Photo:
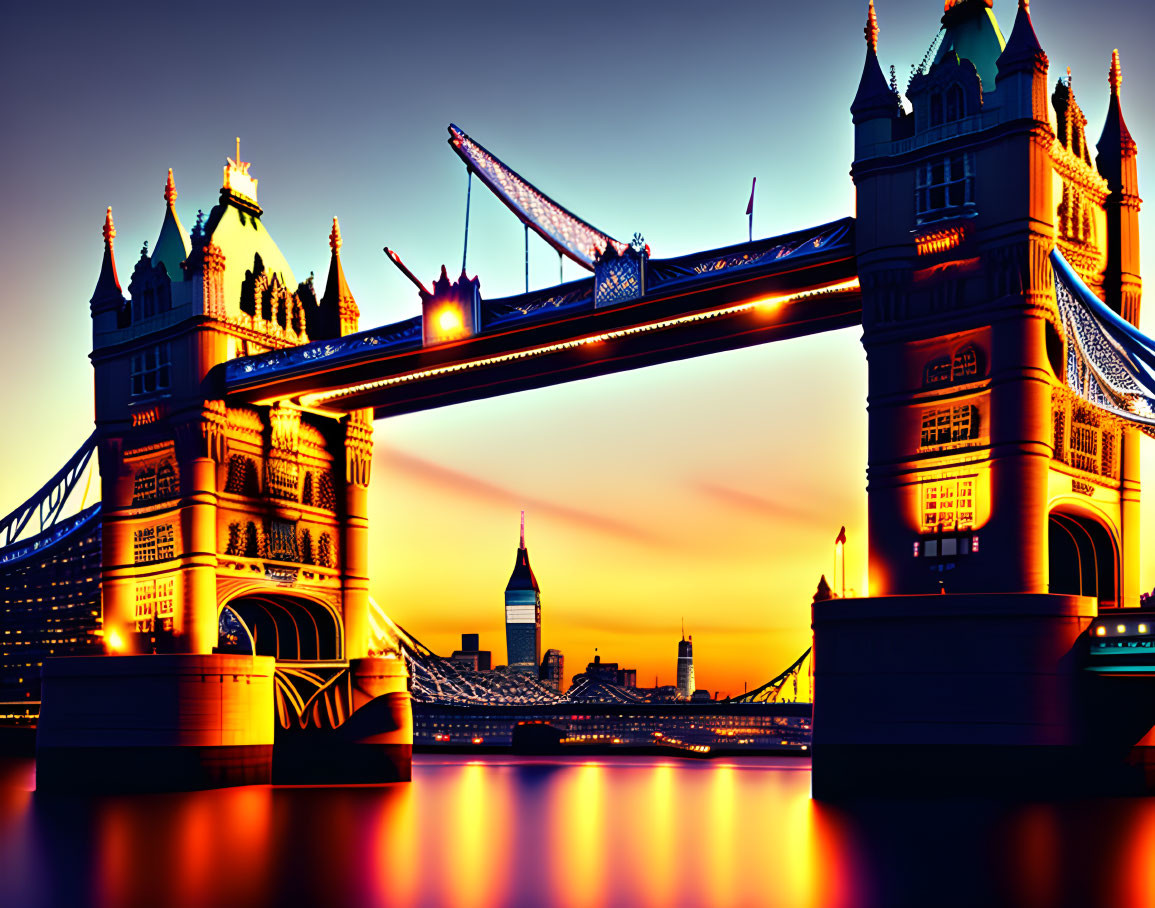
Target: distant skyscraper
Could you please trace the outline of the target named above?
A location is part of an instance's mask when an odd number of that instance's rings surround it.
[[[525,512],[521,513],[521,535],[514,568],[505,591],[507,650],[508,665],[510,669],[538,673],[541,660],[541,612],[540,589],[530,566],[525,541]]]
[[[539,678],[548,686],[561,694],[564,683],[564,657],[560,650],[551,648],[547,650],[541,664]]]
[[[677,676],[677,686],[679,697],[687,700],[691,698],[695,690],[692,642],[692,636],[686,639],[683,625],[683,636],[678,645]]]

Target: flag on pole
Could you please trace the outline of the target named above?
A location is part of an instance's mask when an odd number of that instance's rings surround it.
[[[752,240],[752,220],[754,205],[754,197],[756,182],[756,176],[752,180],[751,192],[746,212],[748,219],[748,237],[751,242]]]
[[[842,526],[837,537],[836,536],[835,544],[845,544],[847,540],[846,531],[845,526]]]

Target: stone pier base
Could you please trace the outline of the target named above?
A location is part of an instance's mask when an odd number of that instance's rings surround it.
[[[813,792],[817,799],[885,794],[950,794],[1053,795],[1087,790],[1119,791],[1142,785],[1142,773],[1125,761],[1134,740],[1116,742],[1090,715],[1083,633],[1096,614],[1096,601],[1085,596],[1023,595],[926,595],[819,601],[813,605],[814,657]]]
[[[47,660],[43,667],[42,707],[37,732],[37,790],[68,790],[180,790],[271,782],[273,753],[273,690],[274,658],[215,654],[211,655],[155,655],[70,657]]]

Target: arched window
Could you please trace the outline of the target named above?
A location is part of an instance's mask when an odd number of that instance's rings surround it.
[[[164,460],[158,468],[156,476],[156,483],[157,497],[161,500],[166,500],[176,497],[179,492],[176,472],[171,460]]]
[[[967,345],[955,353],[951,366],[951,382],[962,381],[978,377],[979,372],[978,356],[976,348],[972,345]]]
[[[930,126],[937,126],[943,124],[943,100],[940,93],[936,92],[930,95]]]
[[[951,380],[951,362],[947,357],[932,359],[925,367],[924,376],[924,386],[930,386],[947,383]]]

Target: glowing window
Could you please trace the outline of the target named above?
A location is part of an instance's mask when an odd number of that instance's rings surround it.
[[[924,532],[939,532],[970,529],[975,523],[974,478],[963,478],[925,482],[922,487],[922,528]],[[977,546],[972,540],[972,551],[977,551]],[[927,542],[927,555],[931,553]]]
[[[951,367],[951,381],[960,381],[977,377],[979,373],[978,362],[978,354],[976,348],[972,345],[967,345],[958,351],[953,357]]]
[[[944,357],[936,359],[930,361],[927,365],[924,372],[924,385],[928,386],[948,383],[951,379],[951,361]]]

